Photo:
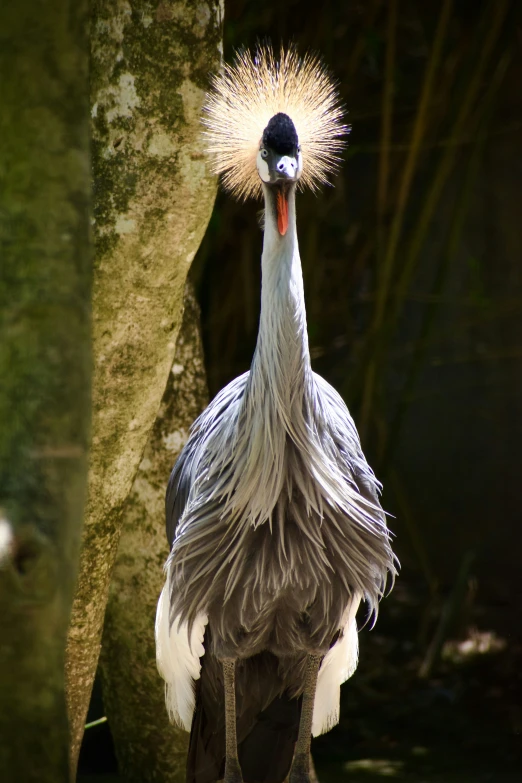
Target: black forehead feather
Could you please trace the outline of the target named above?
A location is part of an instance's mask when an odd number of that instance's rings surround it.
[[[287,114],[279,112],[271,118],[263,133],[262,140],[263,146],[268,147],[278,154],[283,155],[293,153],[298,145],[298,136],[293,122]]]

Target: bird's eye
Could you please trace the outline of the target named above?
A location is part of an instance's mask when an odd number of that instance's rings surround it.
[[[260,151],[261,157],[265,159],[268,157],[268,151],[264,148],[263,147]]]

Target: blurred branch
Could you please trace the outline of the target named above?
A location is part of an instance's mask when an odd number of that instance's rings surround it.
[[[511,57],[511,51],[507,51],[502,57],[497,67],[484,100],[484,109],[481,124],[478,129],[474,148],[468,162],[467,171],[462,184],[461,192],[454,210],[446,250],[440,256],[440,261],[433,286],[432,294],[435,298],[429,304],[426,309],[410,367],[400,400],[391,425],[388,439],[382,462],[381,473],[385,474],[393,456],[397,444],[402,423],[410,401],[412,392],[422,368],[429,344],[429,338],[439,305],[437,298],[441,296],[451,263],[456,255],[468,209],[472,188],[477,176],[486,138],[486,126],[491,114],[495,98],[502,83]]]
[[[475,140],[473,133],[469,131],[459,138],[453,135],[446,138],[435,140],[426,140],[421,146],[421,150],[428,150],[451,146],[456,146],[460,147],[473,144]],[[367,154],[381,154],[383,147],[382,143],[377,144],[364,144],[350,145],[349,151],[349,155],[353,155],[362,153]],[[514,133],[522,128],[522,123],[517,121],[500,128],[494,129],[488,134],[487,139],[492,139]],[[410,147],[410,143],[388,143],[387,150],[393,152],[403,152],[408,151]]]
[[[382,221],[385,213],[388,197],[389,161],[393,108],[394,80],[397,14],[397,0],[390,0],[388,10],[387,49],[386,54],[385,77],[382,105],[381,140],[380,147],[380,161],[378,177],[377,204],[377,212],[380,232],[382,228]]]
[[[431,643],[419,669],[419,677],[424,678],[429,677],[440,655],[441,650],[465,597],[466,588],[471,567],[475,558],[475,553],[469,550],[464,556],[452,591],[442,611],[438,625]]]
[[[421,146],[421,142],[427,122],[428,109],[432,95],[435,77],[439,64],[453,0],[444,0],[439,19],[430,56],[427,63],[424,81],[413,126],[411,141],[400,184],[398,196],[386,252],[379,276],[378,294],[371,331],[374,336],[378,333],[383,321],[392,273],[395,261],[397,247],[402,228],[405,209]],[[361,436],[364,441],[373,399],[378,357],[374,355],[370,361],[366,374],[362,400],[360,423]]]
[[[106,718],[105,716],[98,719],[85,724],[84,729],[86,730],[102,724],[106,722],[107,722],[107,716]]]
[[[390,318],[391,323],[396,323],[401,311],[408,287],[438,201],[455,162],[456,146],[449,144],[445,150],[445,154],[436,169],[434,178],[426,196],[423,200],[423,206],[407,252],[405,263],[400,275]],[[509,0],[501,0],[490,5],[493,9],[493,17],[486,26],[484,45],[479,47],[478,63],[473,69],[468,88],[460,105],[451,136],[455,138],[461,137],[482,84],[483,77],[488,66],[509,6]],[[496,73],[496,78],[491,87],[491,98],[499,87],[498,77],[504,75],[506,62]]]
[[[347,75],[352,76],[356,72],[363,54],[366,42],[366,36],[368,31],[373,25],[376,19],[382,4],[383,0],[374,0],[373,4],[368,9],[366,18],[353,48],[347,66]]]
[[[398,474],[395,470],[390,470],[389,482],[397,504],[401,522],[405,527],[411,542],[412,548],[424,576],[432,597],[437,593],[438,587],[438,581],[436,576],[420,530],[418,526],[414,515],[411,510],[406,492],[404,490]],[[386,440],[386,427],[383,419],[380,416],[377,420],[377,426],[384,440]]]

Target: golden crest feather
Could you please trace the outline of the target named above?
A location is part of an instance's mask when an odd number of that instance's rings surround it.
[[[214,173],[222,175],[223,186],[239,199],[262,196],[262,188],[256,165],[256,159],[263,132],[272,116],[280,112],[287,114],[295,124],[303,159],[303,171],[298,185],[316,190],[318,186],[329,181],[329,175],[335,172],[340,162],[339,154],[345,145],[343,138],[350,131],[343,121],[343,114],[336,88],[324,66],[316,56],[308,54],[301,58],[293,46],[285,51],[282,47],[277,60],[270,45],[257,48],[253,55],[247,51],[239,51],[233,64],[225,64],[221,73],[215,76],[205,104],[203,120],[206,149]]]

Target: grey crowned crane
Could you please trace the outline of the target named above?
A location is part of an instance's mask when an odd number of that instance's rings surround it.
[[[270,48],[259,48],[254,55],[243,52],[215,78],[206,105],[204,120],[207,152],[226,189],[239,198],[263,195],[265,208],[259,334],[250,370],[227,385],[196,421],[169,479],[166,502],[166,527],[171,551],[166,566],[166,583],[159,599],[156,622],[157,663],[166,684],[166,705],[172,718],[191,732],[186,783],[242,783],[282,783],[290,773],[290,783],[309,783],[310,738],[329,730],[339,719],[340,685],[355,671],[358,655],[357,609],[363,599],[375,616],[388,573],[396,574],[385,516],[378,501],[379,484],[364,457],[353,420],[339,394],[311,369],[296,222],[296,189],[318,187],[335,170],[346,131],[336,91],[320,62],[312,55],[301,59],[292,48],[276,57]]]

